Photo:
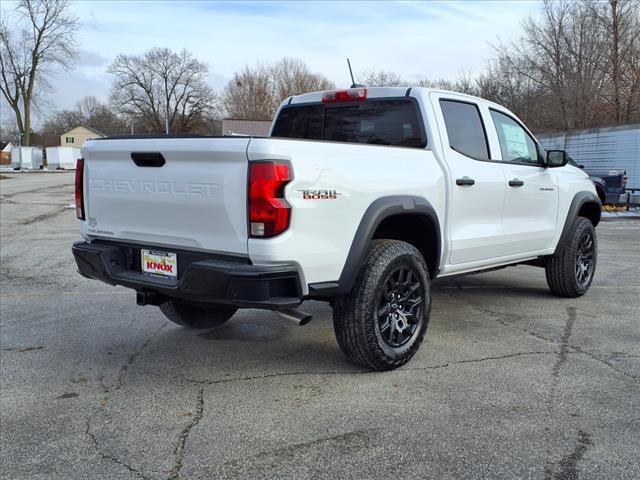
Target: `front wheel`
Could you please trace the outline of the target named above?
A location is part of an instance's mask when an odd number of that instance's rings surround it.
[[[597,243],[595,229],[592,223],[586,218],[578,217],[575,222],[565,244],[561,250],[548,259],[545,267],[547,282],[552,293],[558,296],[573,298],[584,295],[588,290],[592,282],[595,273],[597,258]]]
[[[416,353],[426,333],[431,309],[431,298],[428,271],[423,257],[416,248],[405,242],[390,240],[374,240],[368,252],[365,262],[349,294],[335,300],[333,315],[335,334],[341,350],[354,363],[373,370],[389,370],[399,367],[409,361]]]
[[[173,322],[179,325],[196,329],[206,329],[215,327],[221,325],[231,318],[237,312],[237,307],[225,305],[217,305],[188,303],[177,300],[169,300],[159,306],[159,308],[166,317]]]

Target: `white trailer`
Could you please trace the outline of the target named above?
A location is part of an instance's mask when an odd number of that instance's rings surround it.
[[[49,170],[60,169],[75,169],[77,159],[80,158],[81,154],[80,148],[74,147],[48,147],[46,150],[47,166]]]
[[[11,165],[14,170],[24,169],[37,170],[42,169],[43,165],[43,153],[41,147],[25,146],[13,148],[11,152]]]

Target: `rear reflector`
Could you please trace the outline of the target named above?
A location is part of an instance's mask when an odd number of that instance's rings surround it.
[[[343,102],[358,101],[367,100],[367,88],[358,88],[354,89],[331,91],[327,91],[323,93],[322,102],[325,103],[332,103]]]
[[[249,209],[250,236],[263,238],[276,236],[288,229],[290,218],[290,207],[284,198],[284,188],[292,177],[289,163],[274,161],[250,162],[249,181]]]
[[[76,212],[77,218],[81,220],[85,220],[84,199],[83,188],[84,160],[85,159],[78,159],[77,161],[75,175],[75,200]]]

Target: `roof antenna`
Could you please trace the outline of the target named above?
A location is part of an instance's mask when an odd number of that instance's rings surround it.
[[[352,83],[351,87],[349,88],[354,88],[363,87],[366,85],[356,84],[355,82],[351,66],[349,58],[347,58],[347,61],[351,79]]]

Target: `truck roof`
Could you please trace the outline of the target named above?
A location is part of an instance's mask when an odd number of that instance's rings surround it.
[[[412,96],[419,92],[425,96],[432,92],[444,93],[448,93],[459,96],[464,96],[477,101],[488,102],[487,100],[477,97],[459,92],[449,91],[444,89],[424,87],[374,87],[360,86],[358,88],[367,88],[367,98],[382,98]],[[317,91],[289,97],[282,104],[291,104],[312,103],[321,102],[324,91]],[[337,90],[349,90],[347,89],[334,89]]]

